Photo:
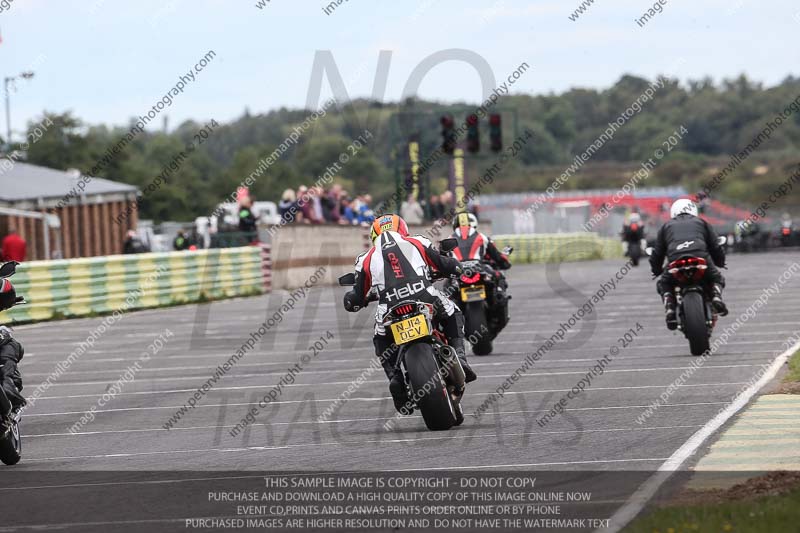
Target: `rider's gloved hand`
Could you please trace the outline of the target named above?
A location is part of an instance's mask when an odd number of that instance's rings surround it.
[[[345,293],[343,299],[343,304],[346,311],[351,312],[355,312],[360,311],[361,307],[357,301],[356,294],[352,291],[348,291],[350,292]]]

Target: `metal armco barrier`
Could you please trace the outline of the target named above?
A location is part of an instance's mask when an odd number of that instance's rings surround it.
[[[269,286],[269,262],[265,273],[262,260],[263,248],[250,246],[246,247],[192,251],[122,255],[64,260],[22,262],[12,280],[18,295],[24,295],[28,303],[6,311],[6,321],[12,319],[17,322],[85,316],[203,301],[213,299],[260,294]]]

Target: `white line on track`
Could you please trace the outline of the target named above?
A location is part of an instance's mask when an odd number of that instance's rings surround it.
[[[617,373],[688,370],[694,367],[648,367],[646,368],[620,369],[605,370],[604,374]],[[144,383],[179,381],[195,381],[205,376],[165,376],[163,377],[139,378],[135,380]],[[521,375],[520,379],[566,375],[586,375],[588,370],[584,369],[579,371],[539,372],[531,372]],[[263,373],[237,374],[227,374],[219,380],[257,377],[280,377],[285,376],[287,372],[265,372]],[[333,373],[342,373],[351,372],[355,374],[366,369],[364,368],[354,368],[339,370],[303,370],[303,375],[329,375]],[[108,385],[110,380],[105,380],[84,381],[52,384],[51,387],[63,386]],[[709,369],[723,369],[759,367],[763,365],[749,364],[737,364],[733,365],[704,365],[696,370]],[[284,387],[319,387],[320,383],[293,383],[284,385]],[[120,392],[114,396],[150,394],[154,392],[142,391],[134,392]],[[353,380],[347,381],[326,381],[324,385],[350,385]],[[507,374],[481,375],[481,379],[504,378],[509,376]],[[186,369],[205,371],[215,371],[206,367],[187,367]],[[363,383],[382,383],[386,380],[370,380]],[[74,396],[72,397],[89,397],[103,395],[99,393],[94,395]],[[197,389],[186,389],[179,392],[189,392]],[[265,389],[272,387],[261,385]],[[111,376],[111,380],[117,379]],[[48,397],[39,397],[43,399]]]
[[[90,436],[110,434],[140,433],[155,432],[178,431],[216,430],[236,427],[236,425],[215,425],[211,426],[195,426],[183,428],[175,427],[167,430],[162,427],[156,428],[148,428],[117,430],[87,431],[73,433],[69,432],[25,435],[25,439],[49,437],[69,437]],[[384,421],[392,419],[395,417],[375,417],[373,418],[359,418],[347,419],[299,421],[259,423],[256,425],[273,426],[353,423]],[[564,409],[566,411],[593,411],[616,410],[650,407],[646,405],[613,406],[597,407],[573,408]],[[690,403],[664,404],[661,408],[696,406],[723,405],[727,402],[698,402]],[[539,410],[498,411],[494,414],[503,415],[545,413],[550,410]],[[419,415],[405,416],[402,420],[421,419]]]
[[[472,367],[504,366],[519,366],[519,361],[506,356],[517,355],[522,355],[529,352],[504,352],[500,355],[489,357],[480,357],[474,356],[469,359]],[[776,350],[748,350],[740,352],[728,352],[715,354],[713,361],[725,362],[729,360],[740,361],[761,361],[761,354],[774,354]],[[597,362],[597,357],[591,358],[571,358],[543,359],[537,362],[537,367],[565,367],[570,368],[574,365],[562,364],[569,363]],[[677,356],[663,355],[650,355],[646,354],[628,356],[620,355],[613,357],[616,362],[631,361],[642,363],[649,361],[659,361],[679,357],[685,359],[684,355]],[[354,359],[326,359],[318,362],[334,366],[347,363],[360,363],[368,366],[372,360],[371,356]],[[298,361],[263,361],[255,363],[237,363],[236,367],[289,366],[293,365]],[[80,362],[96,369],[97,363],[114,362],[129,362],[129,359],[119,358],[108,358],[106,359],[85,359]],[[173,355],[166,358],[164,362],[176,359],[185,359],[196,360],[202,358],[210,358],[219,359],[219,355]],[[28,361],[26,353],[26,368],[36,365],[46,366],[52,369],[52,361]],[[93,373],[108,372],[123,372],[127,367],[113,367],[108,369],[88,371]],[[42,376],[50,374],[25,372],[25,376]],[[72,371],[75,375],[81,375],[88,372],[77,368]],[[196,368],[194,367],[168,367],[161,367],[161,370],[171,370],[179,368]],[[367,366],[359,366],[346,369],[362,371]],[[202,368],[215,371],[217,367],[203,366],[197,368]],[[147,371],[151,367],[142,367],[138,372]]]
[[[611,387],[593,387],[584,392],[602,391],[616,391],[632,389],[665,389],[671,384],[660,385],[621,386]],[[171,406],[157,406],[122,408],[99,410],[94,411],[95,414],[99,413],[133,411],[141,411],[167,409],[179,409],[185,405],[175,405]],[[679,388],[735,386],[743,385],[749,382],[722,382],[718,383],[684,384]],[[324,399],[283,400],[272,402],[268,405],[281,404],[335,402],[338,398]],[[511,391],[506,392],[505,396],[543,393],[566,392],[572,389],[547,389],[543,390]],[[84,414],[86,411],[71,411],[69,412],[48,413],[24,414],[26,418],[34,417],[55,416],[78,414]],[[357,401],[371,402],[389,400],[391,396],[373,397],[352,397],[347,399],[348,402]],[[252,402],[245,403],[215,404],[198,405],[195,409],[229,406],[251,406]],[[225,390],[251,389],[260,387],[230,387]],[[49,399],[61,399],[58,397],[52,397]]]
[[[766,385],[774,378],[791,355],[800,349],[800,340],[788,349],[777,356],[768,369],[757,382],[753,383],[722,411],[704,425],[667,459],[651,477],[641,485],[635,494],[611,517],[609,526],[602,531],[616,532],[620,530],[632,520],[644,507],[661,486],[688,459],[695,454],[705,441],[724,424],[735,415]]]
[[[450,439],[482,439],[497,438],[497,434],[472,435],[455,433],[441,436],[431,436],[426,433],[422,437],[348,441],[338,442],[333,441],[314,443],[291,444],[276,446],[248,446],[233,448],[213,448],[182,450],[171,450],[92,455],[39,458],[26,458],[26,462],[47,462],[65,460],[94,459],[111,459],[143,456],[213,452],[220,453],[235,453],[257,451],[271,451],[315,447],[343,446],[349,448],[359,445],[380,443],[381,444],[399,444],[411,442],[434,441]],[[580,430],[503,433],[503,437],[555,434],[595,433],[666,430],[677,429],[697,428],[697,425],[676,425],[641,428],[610,428],[590,430],[584,429]],[[609,462],[626,461],[617,459],[616,460],[584,461],[557,463],[541,463],[542,466],[552,464],[590,464],[594,462]],[[641,461],[650,459],[634,459],[631,461]],[[429,468],[416,468],[425,470]],[[664,459],[652,459],[662,461]]]

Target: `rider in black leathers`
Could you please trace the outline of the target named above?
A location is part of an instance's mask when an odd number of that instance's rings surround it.
[[[644,226],[642,225],[641,216],[637,213],[632,213],[628,222],[628,223],[623,226],[622,235],[624,241],[630,243],[636,243],[641,241],[644,237]]]
[[[26,403],[20,392],[22,388],[22,381],[17,365],[24,355],[24,350],[22,346],[12,335],[11,330],[4,326],[0,326],[0,386],[4,390],[14,409],[22,408]],[[0,282],[0,311],[13,307],[17,301],[16,292],[11,282],[3,278]]]
[[[725,285],[725,280],[718,267],[725,267],[725,251],[719,244],[717,233],[707,222],[697,216],[697,206],[689,200],[676,200],[671,209],[672,219],[663,225],[659,231],[650,259],[651,270],[654,276],[660,276],[657,283],[657,291],[661,295],[665,308],[667,327],[671,330],[677,329],[676,302],[674,292],[675,280],[669,273],[664,271],[664,260],[671,262],[685,256],[701,257],[707,261],[707,270],[704,279],[707,290],[711,296],[713,309],[724,317],[728,312],[726,304],[722,301],[722,291]]]
[[[454,256],[459,260],[481,260],[494,275],[496,281],[494,294],[489,295],[488,317],[493,334],[499,333],[509,321],[508,304],[510,297],[507,293],[508,285],[505,275],[500,271],[510,269],[511,265],[507,255],[502,253],[488,236],[478,231],[478,221],[476,215],[469,213],[460,213],[454,217],[453,224],[454,232],[451,236],[458,241],[458,246],[454,251]],[[458,284],[451,284],[446,290],[451,294],[455,294]]]
[[[0,326],[0,378],[2,381],[0,384],[6,393],[14,408],[19,408],[27,404],[20,392],[23,387],[20,373],[17,366],[24,354],[24,350],[21,344],[11,336],[10,330],[4,326]]]

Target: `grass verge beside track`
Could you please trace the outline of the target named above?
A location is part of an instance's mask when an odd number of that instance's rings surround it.
[[[775,472],[753,479],[724,491],[686,491],[673,502],[655,510],[637,519],[622,531],[626,533],[679,533],[710,532],[767,533],[795,531],[800,521],[800,472]]]
[[[795,383],[800,385],[800,350],[790,357],[788,364],[789,369],[787,374],[784,378],[784,383]]]

